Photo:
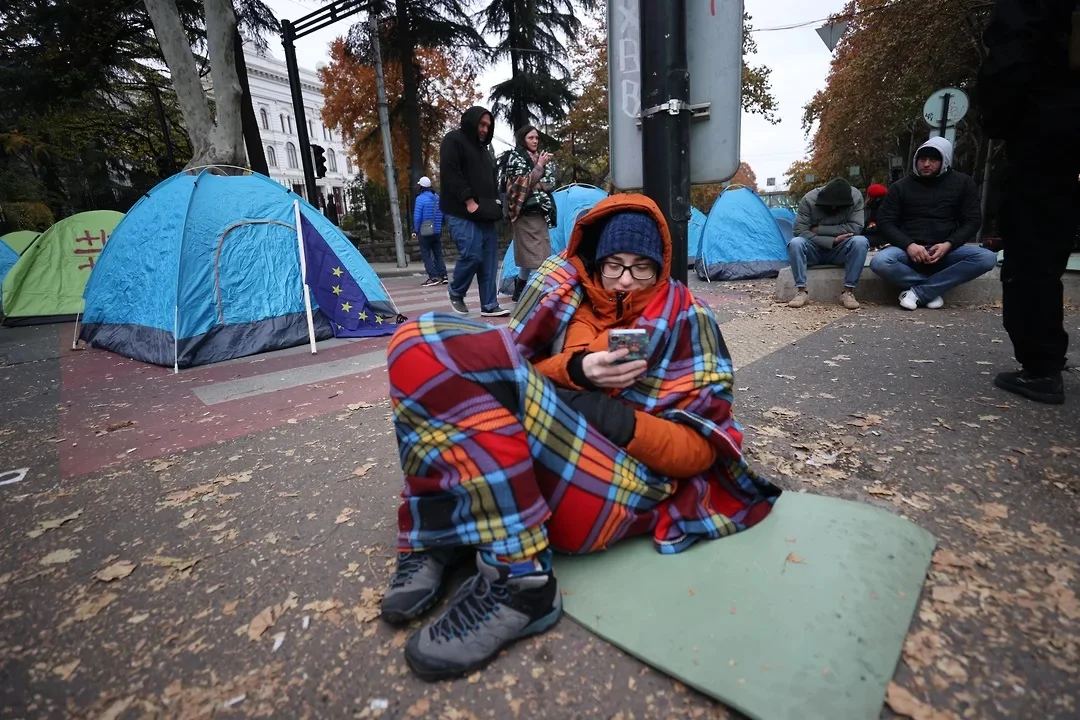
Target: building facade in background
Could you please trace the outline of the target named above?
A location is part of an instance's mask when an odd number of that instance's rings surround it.
[[[321,112],[323,105],[322,85],[315,71],[299,68],[310,144],[324,147],[327,172],[325,177],[316,181],[321,198],[317,201],[307,198],[291,94],[285,62],[277,59],[268,53],[261,56],[253,46],[245,44],[244,51],[252,101],[271,178],[304,197],[323,210],[326,200],[333,196],[340,215],[348,212],[346,185],[360,173],[346,152],[339,133],[323,126]]]

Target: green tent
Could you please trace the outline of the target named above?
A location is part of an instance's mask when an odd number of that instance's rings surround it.
[[[21,230],[23,231],[16,231],[0,236],[0,240],[6,244],[19,255],[22,255],[25,251],[41,233],[34,231]]]
[[[2,281],[2,305],[5,315],[3,325],[28,325],[71,320],[84,309],[84,301],[82,295],[95,261],[123,214],[115,211],[94,211],[76,214],[53,225],[32,243]]]

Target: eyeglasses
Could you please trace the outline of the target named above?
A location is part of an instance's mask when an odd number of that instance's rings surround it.
[[[656,269],[652,263],[642,263],[631,265],[624,265],[618,262],[610,261],[604,261],[601,265],[601,274],[606,278],[616,280],[621,279],[625,272],[629,270],[632,278],[636,280],[643,281],[653,279],[656,275]]]

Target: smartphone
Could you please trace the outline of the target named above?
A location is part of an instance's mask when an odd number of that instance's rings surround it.
[[[643,329],[614,329],[609,332],[608,350],[612,352],[625,347],[631,351],[624,357],[616,362],[623,363],[638,360],[645,360],[649,341],[647,332]]]

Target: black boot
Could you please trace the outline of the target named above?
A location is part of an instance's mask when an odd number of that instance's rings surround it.
[[[1037,374],[1024,370],[1024,371],[999,373],[996,377],[994,383],[999,388],[1045,404],[1064,404],[1064,386],[1061,371],[1044,374]]]
[[[526,281],[520,278],[515,278],[514,283],[514,290],[510,299],[515,303],[518,302],[523,291],[526,286]]]

